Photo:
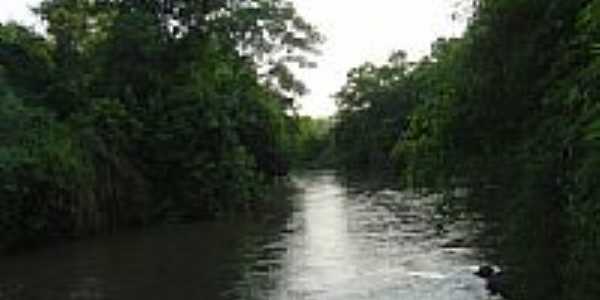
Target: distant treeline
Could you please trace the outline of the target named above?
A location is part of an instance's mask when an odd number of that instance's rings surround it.
[[[335,168],[335,160],[333,156],[333,146],[331,143],[330,134],[333,124],[333,120],[329,118],[318,118],[307,116],[302,116],[297,118],[293,147],[290,152],[290,156],[293,162],[292,166],[297,169]]]
[[[474,0],[474,11],[465,34],[460,38],[438,40],[432,47],[431,55],[416,63],[407,62],[402,52],[395,53],[385,66],[366,64],[351,71],[346,86],[337,95],[339,111],[332,135],[339,163],[349,169],[369,167],[390,169],[398,173],[404,184],[445,194],[445,206],[485,217],[489,226],[481,232],[482,245],[491,246],[490,257],[509,273],[511,299],[600,299],[600,1],[528,0]],[[468,197],[454,198],[456,188],[467,188]]]
[[[205,0],[131,1],[46,0],[35,10],[48,31],[41,34],[15,23],[0,24],[0,248],[16,248],[53,239],[114,230],[126,226],[168,221],[178,222],[239,212],[255,212],[270,204],[263,201],[263,191],[276,177],[286,175],[293,157],[292,149],[300,149],[299,122],[290,112],[295,109],[291,96],[305,92],[304,86],[294,78],[288,68],[288,64],[313,65],[306,58],[322,40],[320,34],[299,16],[289,1],[219,1]]]

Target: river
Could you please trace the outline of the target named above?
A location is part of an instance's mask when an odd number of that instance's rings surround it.
[[[0,299],[77,299],[81,300],[178,299],[227,300],[232,299],[257,300],[270,299],[335,300],[372,299],[465,300],[488,299],[481,280],[471,274],[478,263],[474,250],[453,242],[468,234],[468,226],[457,224],[444,231],[433,225],[433,199],[385,188],[367,188],[364,182],[343,180],[332,171],[303,173],[292,178],[295,191],[280,201],[292,201],[292,212],[281,222],[259,222],[248,220],[227,221],[163,227],[129,232],[54,246],[24,254],[0,259]]]

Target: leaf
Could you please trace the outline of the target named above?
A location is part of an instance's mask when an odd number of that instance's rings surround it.
[[[599,119],[597,120],[596,120],[587,128],[586,133],[584,139],[588,141],[599,140],[600,140],[600,119]]]

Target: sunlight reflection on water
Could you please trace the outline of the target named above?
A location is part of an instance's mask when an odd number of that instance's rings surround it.
[[[0,258],[0,300],[27,299],[127,300],[131,299],[292,300],[366,300],[409,299],[422,300],[488,300],[482,281],[471,274],[477,262],[472,249],[456,245],[450,248],[446,242],[465,234],[464,228],[439,235],[431,221],[433,198],[420,198],[410,193],[381,188],[372,190],[340,180],[333,172],[314,172],[294,177],[293,182],[301,190],[289,195],[294,207],[290,217],[275,224],[257,224],[248,219],[151,229],[56,246],[15,257]]]
[[[480,281],[471,274],[476,261],[469,248],[447,250],[440,246],[447,238],[437,235],[429,220],[432,207],[431,199],[422,199],[410,194],[387,189],[374,192],[364,192],[350,190],[339,182],[337,177],[329,172],[296,178],[296,184],[305,191],[297,196],[295,212],[288,224],[288,233],[279,240],[282,250],[279,266],[265,279],[274,282],[269,290],[257,290],[258,285],[249,285],[250,294],[240,295],[242,299],[320,299],[444,299],[451,300],[488,299]],[[253,278],[251,274],[245,278]]]

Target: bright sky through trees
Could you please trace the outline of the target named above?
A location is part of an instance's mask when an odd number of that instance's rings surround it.
[[[408,52],[410,60],[415,60],[428,53],[432,41],[439,37],[455,36],[461,34],[465,26],[464,18],[454,22],[451,15],[457,11],[456,3],[460,0],[373,0],[369,1],[349,0],[293,0],[299,12],[305,19],[314,24],[327,38],[327,42],[322,47],[323,55],[317,58],[318,69],[304,70],[296,72],[312,92],[301,99],[301,113],[314,116],[327,116],[335,113],[335,105],[331,96],[344,84],[348,70],[367,61],[378,63],[384,62],[393,50],[402,49]],[[37,5],[41,0],[2,0],[0,7],[0,21],[13,19],[33,25],[36,21],[27,8]]]
[[[463,32],[465,25],[464,19],[458,18],[462,21],[452,21],[452,15],[457,11],[456,0],[373,0],[369,1],[349,0],[294,0],[299,13],[316,26],[328,38],[323,48],[323,55],[318,58],[319,69],[300,71],[300,76],[312,92],[302,100],[302,113],[317,116],[333,115],[335,108],[334,101],[329,97],[339,90],[346,80],[346,74],[349,69],[368,61],[379,63],[384,62],[392,51],[400,49],[405,50],[411,60],[418,59],[429,52],[431,43],[438,37],[459,35]]]

